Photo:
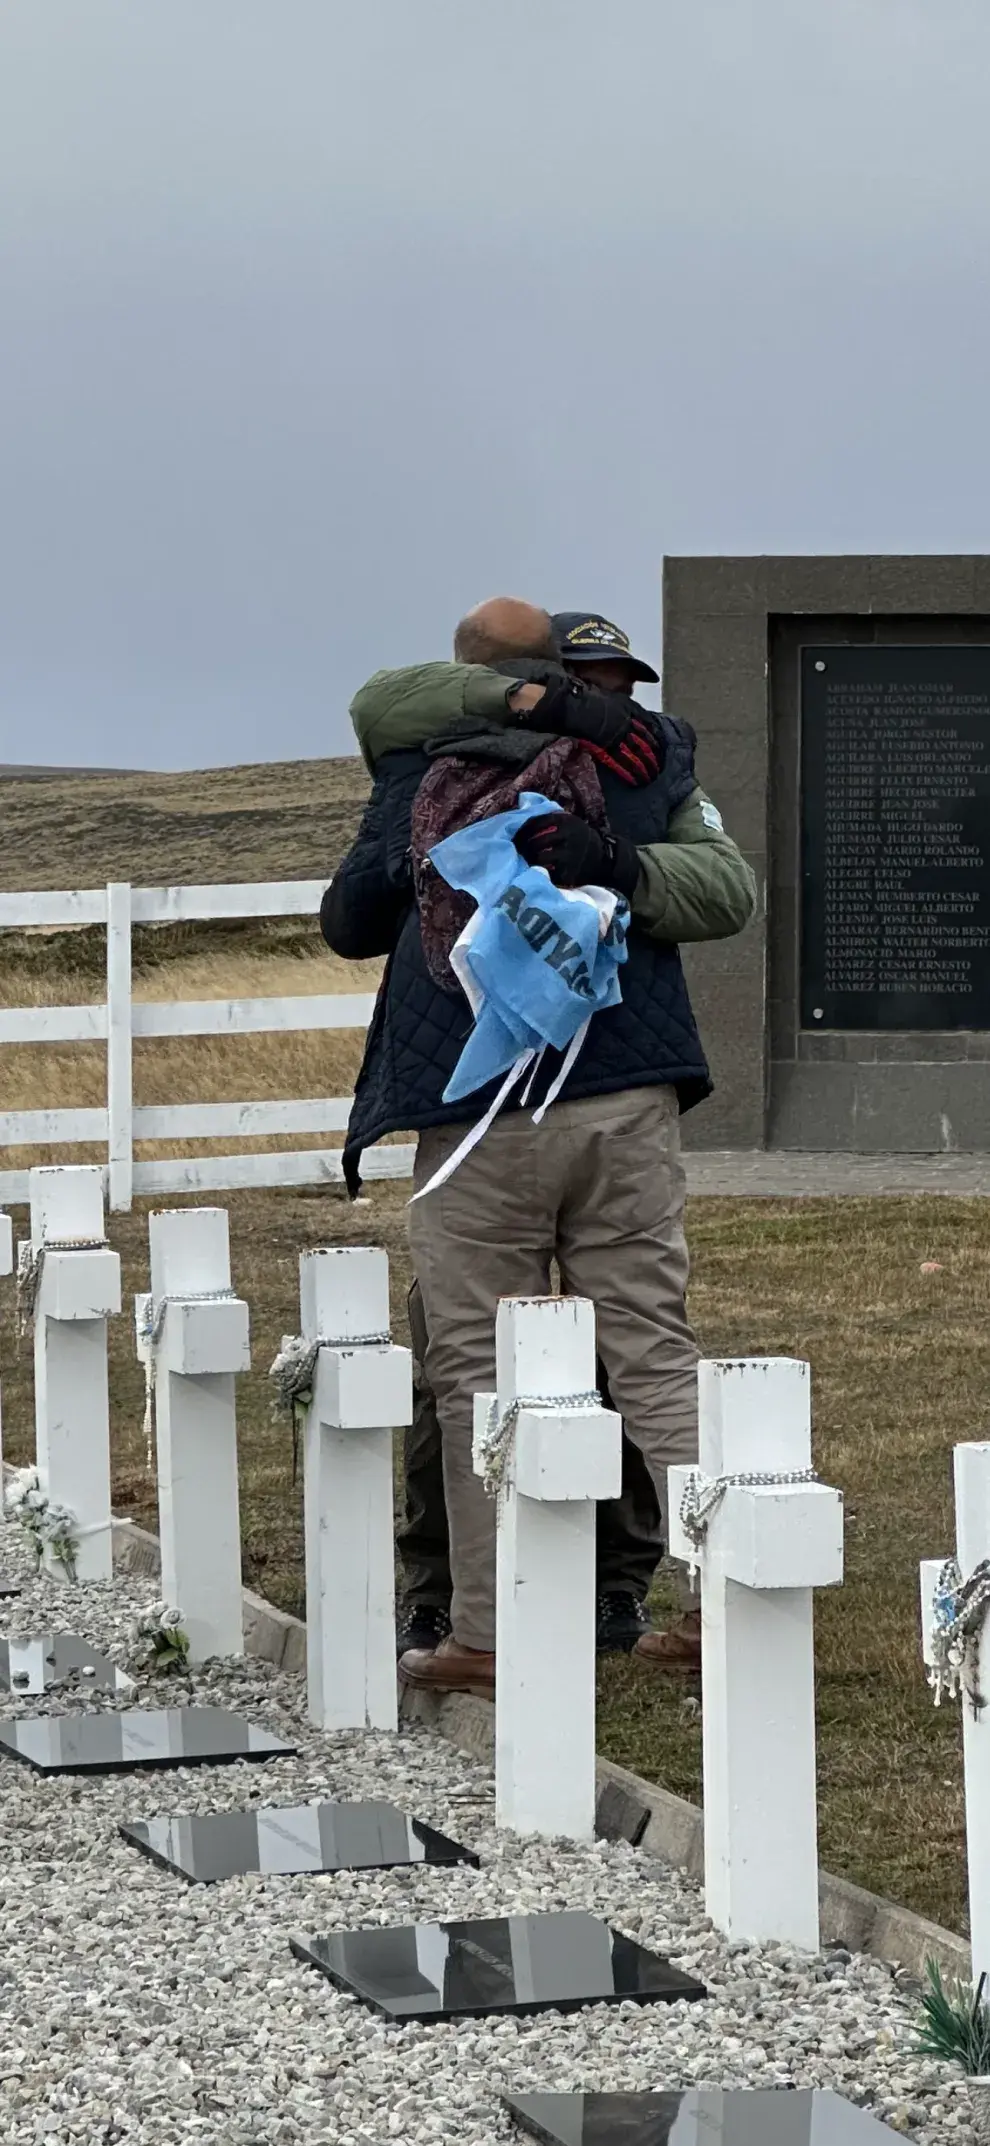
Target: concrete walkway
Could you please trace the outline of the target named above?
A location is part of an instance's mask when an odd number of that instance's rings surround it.
[[[990,1197],[990,1154],[882,1155],[755,1150],[721,1151],[694,1150],[684,1153],[689,1194],[697,1196],[723,1196],[793,1198],[841,1195],[865,1197],[912,1194]]]

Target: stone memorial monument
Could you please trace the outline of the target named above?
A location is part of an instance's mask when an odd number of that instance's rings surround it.
[[[684,1122],[686,1145],[938,1154],[990,1147],[990,556],[669,558],[664,575],[664,706],[698,728],[698,773],[766,888],[765,914],[739,939],[687,951],[686,964],[716,1083],[716,1096]]]

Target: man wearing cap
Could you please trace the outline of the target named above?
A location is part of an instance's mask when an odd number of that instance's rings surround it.
[[[677,1116],[705,1098],[711,1087],[676,944],[739,932],[755,908],[755,881],[693,774],[694,735],[688,727],[640,708],[628,695],[635,676],[656,677],[631,655],[625,635],[596,613],[564,615],[558,655],[547,614],[503,598],[468,615],[455,636],[455,663],[376,674],[352,703],[352,718],[376,783],[362,827],[323,904],[322,927],[334,950],[349,958],[390,954],[351,1113],[344,1172],[355,1189],[361,1148],[392,1130],[418,1131],[416,1183],[424,1186],[460,1142],[465,1124],[484,1110],[485,1094],[445,1106],[442,1095],[472,1023],[465,999],[433,982],[424,955],[408,862],[410,805],[433,754],[473,755],[522,769],[554,735],[577,739],[596,760],[608,821],[606,833],[559,809],[529,821],[516,838],[523,855],[561,886],[610,885],[631,903],[622,1003],[595,1016],[577,1064],[539,1130],[530,1118],[559,1065],[550,1051],[527,1106],[506,1109],[449,1180],[412,1209],[411,1242],[428,1332],[427,1369],[440,1417],[453,1584],[452,1633],[434,1652],[411,1650],[401,1662],[404,1679],[425,1688],[490,1692],[494,1683],[494,1512],[471,1462],[472,1395],[493,1385],[495,1312],[501,1295],[546,1293],[556,1260],[562,1288],[595,1301],[600,1354],[628,1434],[641,1447],[664,1509],[667,1465],[697,1458],[697,1351],[684,1308],[687,1270]],[[696,1666],[700,1650],[696,1621],[667,1634],[644,1634],[635,1651],[658,1666]]]
[[[415,1371],[413,1423],[405,1435],[403,1455],[405,1518],[397,1534],[404,1581],[397,1632],[399,1652],[431,1652],[449,1632],[452,1594],[448,1529],[443,1480],[441,1435],[434,1394],[426,1373],[428,1339],[421,1292],[414,1283],[408,1305]],[[657,1496],[638,1446],[622,1434],[622,1490],[619,1499],[601,1502],[597,1510],[596,1553],[597,1644],[599,1652],[633,1651],[649,1629],[643,1605],[664,1547]],[[659,683],[657,671],[631,653],[627,634],[602,616],[578,611],[553,615],[554,638],[567,671],[604,691],[629,697],[636,682]],[[597,1372],[606,1407],[612,1406],[603,1365]]]
[[[636,681],[659,685],[659,673],[647,663],[632,654],[628,636],[618,627],[597,613],[561,612],[552,616],[554,635],[564,664],[570,673],[607,692],[629,696]]]

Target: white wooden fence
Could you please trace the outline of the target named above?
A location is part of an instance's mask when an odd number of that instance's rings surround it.
[[[83,1005],[0,1008],[0,1045],[102,1041],[107,1049],[107,1107],[0,1111],[0,1146],[107,1143],[106,1182],[111,1210],[129,1210],[134,1193],[186,1192],[340,1181],[340,1147],[134,1161],[134,1141],[169,1141],[344,1132],[350,1108],[350,1097],[134,1106],[131,1039],[139,1038],[367,1028],[374,1006],[374,994],[327,993],[275,998],[134,1002],[131,987],[131,932],[134,924],[318,915],[325,882],[287,882],[144,888],[118,882],[93,890],[0,893],[0,928],[106,926],[106,1001]],[[361,1169],[367,1178],[411,1175],[413,1147],[395,1144],[367,1152]],[[0,1170],[0,1203],[26,1202],[29,1194],[28,1170]]]

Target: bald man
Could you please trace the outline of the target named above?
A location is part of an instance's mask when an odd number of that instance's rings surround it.
[[[505,660],[507,648],[519,657],[545,658],[553,662],[559,661],[551,614],[521,599],[500,597],[486,600],[470,610],[459,623],[454,633],[454,659],[460,663],[489,664]]]
[[[648,715],[628,694],[604,690],[570,676],[562,664],[550,613],[518,598],[488,599],[464,616],[454,632],[454,664],[432,663],[376,673],[355,696],[350,711],[363,755],[372,774],[385,755],[418,747],[470,720],[510,730],[526,727],[574,737],[632,787],[659,775],[656,732]]]

